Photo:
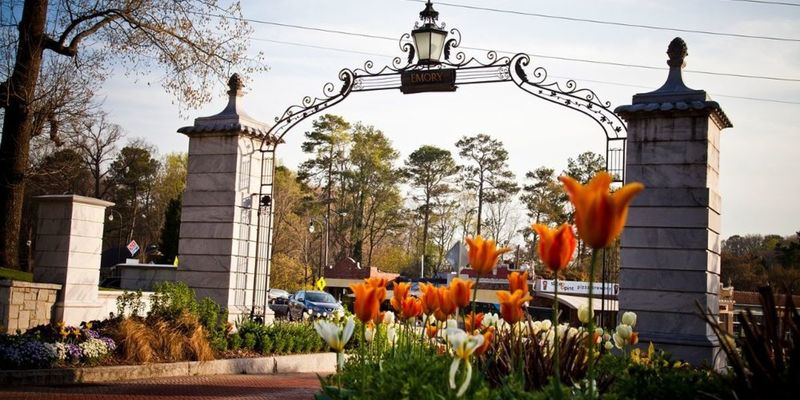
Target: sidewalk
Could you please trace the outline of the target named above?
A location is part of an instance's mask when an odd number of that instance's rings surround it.
[[[0,398],[11,400],[23,399],[84,400],[92,400],[167,399],[171,400],[188,399],[197,399],[208,400],[217,399],[304,400],[312,399],[319,386],[317,374],[299,373],[286,374],[254,375],[227,375],[162,378],[102,384],[40,387],[21,387],[0,389]]]

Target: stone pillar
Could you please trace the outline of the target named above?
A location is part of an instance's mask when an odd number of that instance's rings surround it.
[[[271,173],[272,154],[259,151],[265,143],[270,127],[248,116],[240,107],[243,86],[239,76],[234,73],[229,82],[229,101],[227,107],[217,115],[195,119],[194,126],[184,127],[178,130],[189,137],[187,186],[183,195],[179,249],[179,265],[175,277],[194,289],[198,298],[209,297],[228,309],[230,321],[235,321],[240,315],[248,315],[253,307],[253,287],[263,287],[266,282],[256,282],[256,250],[258,210],[262,163],[270,163],[264,168]],[[263,281],[267,278],[262,274],[257,278]]]
[[[105,209],[115,203],[92,198],[74,195],[54,195],[35,197],[39,204],[36,237],[34,245],[34,282],[50,283],[62,285],[54,310],[54,320],[77,326],[81,321],[95,319],[99,308],[98,291]]]
[[[616,112],[628,121],[626,165],[626,180],[642,182],[647,188],[631,204],[626,228],[622,236],[619,311],[635,311],[638,315],[637,329],[640,333],[640,343],[652,342],[676,357],[697,365],[702,363],[717,366],[724,362],[719,351],[718,342],[711,329],[700,317],[696,303],[715,314],[719,311],[720,236],[721,204],[719,189],[719,166],[720,130],[733,126],[717,102],[711,101],[705,91],[688,89],[683,82],[681,74],[687,52],[686,43],[678,37],[670,43],[668,50],[670,71],[666,83],[656,91],[634,95],[632,105],[618,107]]]

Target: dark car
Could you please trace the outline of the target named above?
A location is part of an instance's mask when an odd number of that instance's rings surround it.
[[[275,318],[286,318],[288,314],[288,310],[290,301],[290,295],[287,291],[280,289],[273,289],[275,288],[269,290],[269,307],[274,313]]]
[[[320,291],[299,291],[290,297],[289,303],[288,318],[291,320],[299,320],[303,318],[303,314],[308,311],[312,316],[316,316],[333,313],[344,308],[331,294]]]

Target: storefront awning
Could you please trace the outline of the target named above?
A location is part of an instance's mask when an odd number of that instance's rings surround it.
[[[577,309],[581,307],[588,307],[588,297],[569,295],[561,295],[557,296],[560,303],[573,309]],[[605,306],[604,308],[600,298],[594,297],[592,306],[595,311],[599,311],[604,309],[607,311],[618,311],[618,300],[605,299]],[[554,297],[552,293],[537,293],[535,297],[539,297],[551,299]]]

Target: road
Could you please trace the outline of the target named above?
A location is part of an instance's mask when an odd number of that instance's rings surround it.
[[[315,374],[276,374],[274,375],[226,375],[162,378],[111,383],[62,386],[36,387],[16,387],[0,389],[0,399],[7,400],[37,399],[58,400],[128,400],[159,399],[180,400],[184,399],[203,400],[231,399],[244,400],[250,399],[271,400],[310,400],[319,387],[319,380]]]

